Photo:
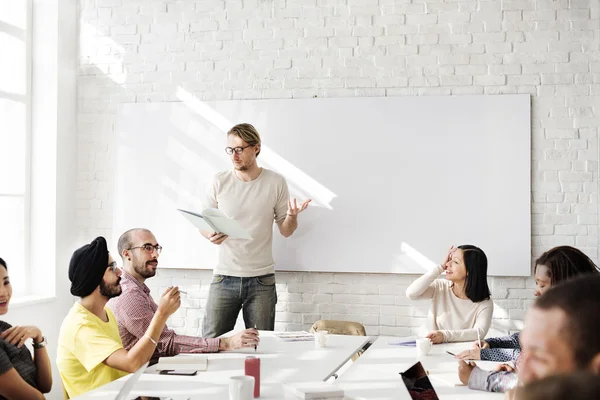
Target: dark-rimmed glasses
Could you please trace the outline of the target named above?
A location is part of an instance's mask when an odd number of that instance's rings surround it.
[[[249,146],[239,147],[233,147],[235,148],[230,147],[226,147],[225,150],[228,155],[233,155],[234,153],[234,152],[239,155],[240,154],[247,148],[249,147],[253,147],[255,145],[247,145]]]
[[[145,244],[141,246],[132,247],[127,250],[131,250],[139,248],[140,248],[147,252],[151,254],[155,249],[158,255],[159,254],[160,254],[162,250],[162,246],[158,245]]]
[[[110,263],[107,268],[110,268],[112,272],[116,272],[117,267],[117,263],[118,262],[114,261]]]

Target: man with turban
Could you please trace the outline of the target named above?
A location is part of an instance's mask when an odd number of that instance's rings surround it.
[[[71,259],[69,267],[69,278],[71,282],[71,294],[81,298],[73,306],[63,322],[59,335],[57,355],[57,363],[64,388],[69,398],[73,398],[110,382],[137,370],[149,360],[154,351],[159,336],[168,318],[180,307],[180,294],[177,287],[169,287],[162,296],[157,310],[142,340],[128,351],[124,349],[119,334],[117,322],[109,308],[105,307],[108,300],[121,294],[121,272],[108,251],[106,240],[101,236],[90,243],[76,250]]]

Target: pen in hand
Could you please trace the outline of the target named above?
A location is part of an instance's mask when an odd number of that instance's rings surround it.
[[[255,353],[257,350],[257,344],[255,344]],[[254,329],[258,328],[257,327],[255,323],[254,325]]]

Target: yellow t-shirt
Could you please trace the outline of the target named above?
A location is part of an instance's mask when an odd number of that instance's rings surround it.
[[[59,369],[63,386],[70,399],[118,379],[129,373],[108,366],[102,362],[113,353],[123,347],[118,329],[118,325],[113,313],[109,308],[105,308],[108,318],[108,322],[104,322],[77,302],[72,307],[62,324],[59,336],[57,355],[57,365]]]

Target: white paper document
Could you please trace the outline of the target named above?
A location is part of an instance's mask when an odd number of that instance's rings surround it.
[[[178,210],[186,219],[199,229],[209,231],[226,234],[229,238],[244,239],[252,239],[249,233],[240,224],[237,220],[228,217],[220,210],[212,208],[208,208],[200,213],[196,213],[191,211],[179,209]]]
[[[207,369],[208,359],[206,355],[192,354],[180,354],[173,357],[160,357],[156,366],[156,370],[189,370],[204,371]]]

